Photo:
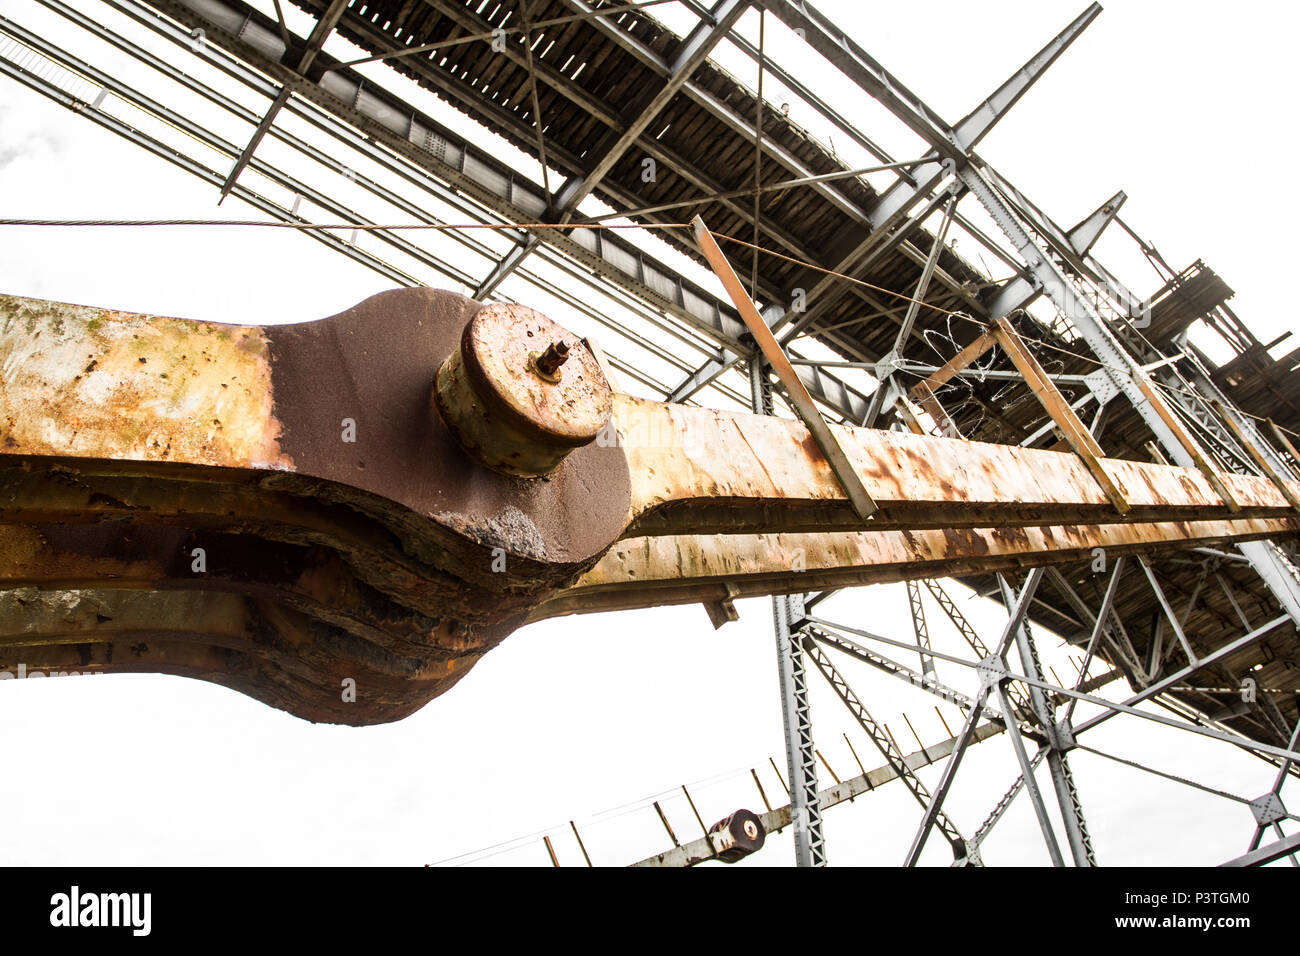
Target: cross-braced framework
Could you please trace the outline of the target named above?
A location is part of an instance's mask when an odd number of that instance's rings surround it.
[[[58,43],[20,17],[0,17],[0,72],[88,119],[401,285],[454,283],[477,298],[548,302],[599,325],[612,368],[639,394],[780,415],[779,396],[808,427],[863,521],[872,510],[826,421],[1073,452],[1110,502],[1122,542],[1124,518],[1140,510],[1107,461],[1126,457],[1198,471],[1228,509],[1239,509],[1235,474],[1272,480],[1295,508],[1300,396],[1288,375],[1296,355],[1277,362],[1226,304],[1232,290],[1202,262],[1178,272],[1121,220],[1122,191],[1073,228],[1062,228],[975,151],[983,139],[1101,11],[1094,3],[957,123],[947,122],[818,10],[799,0],[651,0],[635,3],[570,0],[295,0],[283,6],[231,0],[37,0],[45,22],[63,25]],[[769,832],[791,826],[799,865],[826,864],[821,812],[897,778],[922,808],[905,862],[914,865],[936,829],[952,847],[954,864],[980,864],[982,844],[1021,791],[1031,803],[1053,864],[1095,865],[1106,849],[1093,846],[1069,755],[1082,750],[1248,805],[1256,824],[1237,866],[1297,857],[1282,785],[1297,772],[1300,583],[1288,540],[1170,550],[1146,544],[1130,555],[1021,555],[1018,569],[957,571],[960,582],[1007,608],[1001,632],[981,637],[940,580],[906,574],[912,634],[892,637],[817,613],[833,590],[777,595],[773,604],[790,804],[773,808],[755,772]],[[1156,722],[1235,746],[1277,766],[1274,786],[1256,799],[1237,796],[1089,746],[1088,731],[1115,717]],[[886,109],[920,145],[900,161],[766,53],[765,30],[779,23]],[[908,754],[850,684],[848,661],[891,676],[962,710],[964,723],[942,743]],[[809,665],[825,679],[886,763],[820,790],[808,691]],[[970,746],[1005,735],[1021,771],[976,830],[965,834],[943,809]],[[1132,292],[1092,254],[1099,235],[1115,222],[1160,272],[1162,285],[1148,298]],[[766,78],[843,136],[870,164],[851,169],[763,97]],[[502,136],[510,150],[489,148],[420,107],[429,91]],[[1048,629],[1084,653],[1076,681],[1062,682],[1041,663],[1036,633]],[[683,866],[721,857],[715,833],[681,845],[656,803],[675,848],[644,862]],[[971,654],[951,654],[933,640],[925,607],[936,605]],[[758,79],[753,92],[709,59],[723,49],[753,61]],[[1237,357],[1219,366],[1191,338],[1193,328],[1218,334]],[[716,624],[732,617],[731,590],[708,606]],[[689,16],[690,28],[673,33],[653,8]],[[939,782],[927,787],[916,771],[942,760]],[[941,681],[967,670],[973,696]],[[1116,700],[1096,694],[1123,679],[1130,689]],[[734,281],[720,297],[705,266]],[[915,669],[884,652],[916,655]],[[740,27],[756,17],[756,43]],[[408,233],[395,220],[430,228]]]

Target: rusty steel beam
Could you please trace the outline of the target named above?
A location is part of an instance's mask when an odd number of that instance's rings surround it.
[[[1245,541],[1300,533],[1300,518],[1293,517],[982,528],[941,528],[892,531],[658,536],[620,540],[594,568],[565,590],[544,601],[531,619],[565,614],[712,601],[893,582],[917,578],[949,577],[1087,560],[1098,547],[1114,555],[1196,547],[1206,541]]]
[[[805,426],[788,420],[665,404],[618,394],[614,399],[614,425],[630,466],[633,515],[627,535],[774,530],[860,530],[862,526]],[[829,427],[877,508],[870,528],[973,527],[1117,520],[1113,506],[1083,461],[1068,453],[833,425]],[[1198,470],[1116,459],[1101,460],[1131,507],[1123,520],[1230,516],[1212,485]],[[1241,498],[1244,515],[1287,515],[1290,503],[1272,482],[1258,476],[1219,475]]]
[[[434,401],[437,373],[463,352],[471,317],[491,334],[493,310],[462,296],[423,289],[384,293],[333,319],[264,329],[193,322],[10,298],[0,299],[0,516],[14,546],[2,549],[0,573],[11,587],[225,592],[272,603],[284,613],[250,615],[262,630],[246,636],[240,666],[186,672],[230,684],[309,719],[363,724],[398,719],[445,690],[486,648],[516,628],[538,601],[595,562],[626,525],[629,480],[623,452],[593,443],[570,449],[557,473],[533,481],[491,469],[465,447]],[[492,397],[519,401],[493,410],[535,454],[573,441],[571,405],[590,383],[594,364],[576,338],[558,334],[574,357],[547,372],[551,359]],[[534,350],[543,353],[555,340],[529,345],[546,324],[523,322],[506,342],[523,373]],[[106,669],[168,668],[162,645],[138,640],[139,654],[113,656]],[[32,634],[19,604],[0,617],[0,632]],[[28,660],[35,643],[0,645],[3,665]],[[344,681],[355,681],[356,702],[339,706]]]
[[[445,291],[410,289],[380,294],[330,319],[282,326],[223,325],[0,296],[0,665],[98,671],[159,671],[212,680],[309,719],[358,724],[398,720],[452,686],[481,655],[527,621],[560,614],[688,601],[722,605],[738,597],[1066,561],[1103,546],[1119,553],[1296,534],[1300,523],[1283,486],[1263,477],[1221,475],[1241,510],[1226,510],[1213,483],[1196,470],[1108,459],[1104,464],[1133,507],[1120,521],[1085,465],[1069,454],[828,425],[877,510],[868,532],[806,426],[800,422],[669,405],[611,393],[595,354],[564,328],[524,306],[488,305]]]

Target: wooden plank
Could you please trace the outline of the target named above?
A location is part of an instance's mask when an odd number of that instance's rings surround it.
[[[997,341],[992,331],[985,331],[979,338],[964,348],[955,356],[925,380],[932,390],[946,383],[988,351]]]
[[[912,391],[915,399],[934,421],[938,430],[944,437],[955,438],[963,437],[955,422],[942,406],[928,381],[924,381],[915,385]],[[899,402],[898,407],[905,407],[905,403]],[[925,434],[923,429],[917,433]]]
[[[1084,462],[1108,498],[1120,514],[1126,514],[1131,507],[1125,496],[1108,471],[1103,460],[1104,452],[1033,355],[1029,351],[1007,319],[1000,317],[994,321],[994,334],[998,342],[1024,377],[1035,397],[1060,429],[1068,444]]]
[[[914,400],[931,416],[940,432],[946,437],[962,437],[953,418],[948,414],[937,397],[936,389],[945,384],[985,353],[997,342],[991,332],[986,331],[926,379],[916,384],[911,390]]]
[[[739,279],[702,219],[697,216],[693,221],[694,234],[708,262],[718,276],[759,347],[789,395],[797,411],[819,446],[858,516],[865,519],[875,512],[877,508],[839,442],[820,413],[770,329],[745,291]]]
[[[895,402],[895,408],[900,417],[911,431],[915,434],[920,435],[927,435],[925,430],[907,402],[906,398],[900,395]]]
[[[1282,428],[1270,418],[1267,421],[1274,435],[1280,443],[1290,455],[1293,461],[1300,465],[1300,453],[1291,442]]]
[[[1211,403],[1215,410],[1226,423],[1238,441],[1247,451],[1255,462],[1274,483],[1295,509],[1300,510],[1300,499],[1290,485],[1265,456],[1260,448],[1246,433],[1217,399],[1212,399]]]
[[[1161,395],[1156,391],[1147,374],[1139,369],[1133,375],[1134,382],[1161,419],[1188,453],[1196,466],[1211,484],[1230,510],[1236,512],[1242,510],[1240,505],[1222,480],[1217,470],[1205,455],[1192,435],[1188,432]]]

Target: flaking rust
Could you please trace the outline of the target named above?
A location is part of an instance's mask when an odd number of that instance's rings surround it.
[[[1093,547],[1137,551],[1295,534],[1300,522],[1284,491],[1266,478],[1223,476],[1241,510],[1230,513],[1208,477],[1194,470],[1106,459],[1131,508],[1121,517],[1075,455],[836,426],[835,438],[879,508],[866,530],[803,423],[613,396],[596,359],[573,333],[525,306],[486,305],[447,291],[408,289],[379,294],[327,320],[268,327],[221,325],[0,296],[0,669],[20,662],[56,672],[152,671],[211,680],[308,719],[363,725],[402,718],[455,685],[483,654],[531,618],[998,569],[1077,558]]]
[[[1300,533],[1300,515],[1262,518],[1156,522],[1120,522],[1091,525],[1030,525],[1019,527],[891,530],[846,532],[705,535],[687,534],[632,538],[619,541],[597,565],[568,588],[545,601],[532,614],[531,621],[566,614],[715,601],[721,596],[746,597],[829,589],[1089,560],[1097,547],[1112,555],[1155,552],[1167,548],[1188,548],[1225,542],[1284,537]]]
[[[1,300],[0,519],[8,547],[0,558],[0,594],[37,586],[95,601],[103,628],[77,630],[76,646],[89,671],[154,670],[213,680],[310,719],[359,724],[398,719],[452,686],[486,650],[513,631],[537,602],[592,566],[620,531],[628,511],[627,465],[619,448],[586,447],[564,420],[589,382],[603,386],[608,417],[608,385],[578,354],[542,362],[557,400],[534,396],[549,438],[559,436],[567,452],[543,479],[529,480],[496,472],[463,447],[433,405],[434,379],[483,305],[452,293],[418,289],[382,294],[327,320],[269,328],[228,326],[10,298]],[[0,602],[0,665],[21,657],[57,665],[69,638],[47,613],[34,629],[28,601]],[[171,614],[174,594],[197,591],[209,595],[214,621]],[[125,623],[112,609],[133,591],[157,605],[157,619],[148,625],[135,602]],[[564,340],[578,341],[542,316],[529,321]],[[357,686],[355,700],[341,700],[339,687],[350,680]]]
[[[259,329],[128,313],[0,295],[0,382],[6,406],[0,441],[6,451],[32,454],[181,462],[228,467],[287,468],[293,465],[279,447],[280,426],[271,409],[269,348]]]

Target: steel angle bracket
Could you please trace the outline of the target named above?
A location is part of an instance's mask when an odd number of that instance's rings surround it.
[[[953,862],[952,867],[984,867],[979,843],[972,840],[964,840],[964,851],[963,856]]]

